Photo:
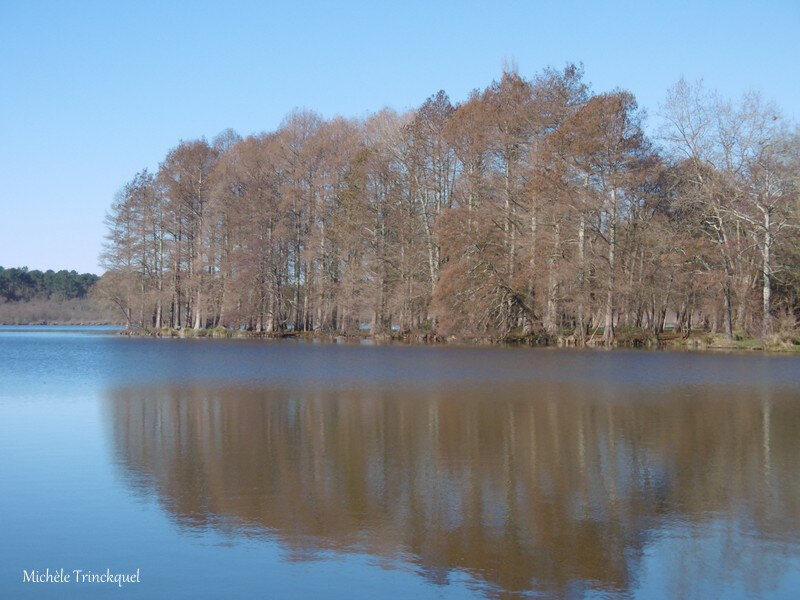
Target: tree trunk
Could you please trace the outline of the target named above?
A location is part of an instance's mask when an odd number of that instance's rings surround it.
[[[584,288],[585,276],[585,216],[582,210],[580,217],[578,229],[578,257],[579,261],[578,272],[578,296],[576,335],[577,344],[583,347],[586,335],[585,312],[584,300],[585,298]]]
[[[605,323],[603,337],[604,343],[609,345],[613,343],[614,339],[613,319],[614,309],[615,267],[616,236],[617,214],[617,203],[616,190],[612,188],[611,193],[610,219],[608,235],[609,248],[608,253],[609,272],[607,280],[607,299],[605,317]]]
[[[723,285],[724,311],[723,317],[724,333],[726,338],[730,340],[733,339],[733,328],[731,290],[729,282],[727,280]]]
[[[554,241],[553,248],[548,261],[548,289],[547,308],[545,324],[546,331],[551,335],[555,335],[558,329],[557,324],[558,276],[557,278],[557,259],[560,252],[560,223],[554,224]]]
[[[194,329],[198,331],[201,327],[201,287],[198,285],[196,296],[196,305],[194,308],[195,312]]]
[[[762,335],[765,339],[772,333],[771,300],[771,252],[772,238],[770,216],[769,211],[764,210],[764,225],[765,231],[762,252],[763,264],[762,301],[763,305],[762,326]]]

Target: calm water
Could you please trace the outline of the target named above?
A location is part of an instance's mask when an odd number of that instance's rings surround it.
[[[800,357],[395,346],[372,347],[279,343],[128,339],[98,328],[0,328],[0,597],[204,598],[227,597],[457,598],[522,596],[580,598],[794,598],[800,588]],[[141,584],[23,584],[24,569],[128,573],[140,569]]]

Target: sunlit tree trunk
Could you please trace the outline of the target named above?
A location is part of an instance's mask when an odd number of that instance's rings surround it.
[[[772,333],[771,298],[771,284],[772,276],[771,253],[772,240],[771,221],[770,210],[762,208],[764,220],[764,239],[762,247],[762,275],[763,279],[762,286],[762,336],[766,338]]]
[[[613,325],[615,292],[615,264],[617,221],[617,190],[612,187],[610,195],[610,208],[608,228],[607,232],[608,238],[608,266],[609,270],[607,280],[607,292],[605,318],[603,339],[606,344],[612,344],[614,341],[614,329]]]

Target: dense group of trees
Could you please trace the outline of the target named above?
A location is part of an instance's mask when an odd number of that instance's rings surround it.
[[[39,300],[69,300],[85,298],[99,277],[89,273],[79,274],[75,271],[61,270],[57,272],[49,270],[43,272],[38,270],[29,270],[25,267],[19,268],[6,268],[0,267],[0,300],[11,302]]]
[[[779,326],[793,327],[800,304],[800,211],[798,204],[800,133],[754,94],[734,105],[682,80],[668,92],[657,137],[646,135],[642,114],[630,92],[593,93],[584,81],[582,69],[571,65],[562,70],[547,69],[531,80],[511,71],[455,106],[443,91],[403,115],[387,109],[363,119],[324,119],[309,111],[295,111],[276,131],[242,138],[228,130],[213,140],[184,141],[169,152],[156,173],[141,171],[118,193],[109,215],[109,240],[104,257],[108,270],[97,289],[121,309],[130,327],[233,327],[264,331],[350,332],[368,326],[376,334],[394,330],[500,338],[512,333],[584,343],[591,338],[611,344],[622,329],[661,332],[669,319],[682,333],[698,327],[732,336],[736,330],[766,335]]]

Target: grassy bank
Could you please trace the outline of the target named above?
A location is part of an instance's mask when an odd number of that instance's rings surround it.
[[[800,353],[800,334],[794,333],[773,334],[767,338],[748,337],[742,334],[736,334],[731,340],[720,334],[694,333],[687,338],[676,338],[672,339],[668,337],[663,340],[663,345],[666,347],[702,350],[753,351],[788,353]]]
[[[543,346],[579,347],[573,336],[553,338],[540,334],[526,334],[514,332],[500,338],[482,337],[444,337],[430,333],[398,333],[373,335],[369,332],[343,333],[297,332],[288,331],[262,332],[217,327],[205,329],[180,328],[142,329],[123,333],[127,335],[192,339],[255,339],[268,340],[287,339],[358,343],[366,340],[378,343],[433,344]],[[666,332],[658,335],[646,330],[619,331],[612,347],[621,348],[676,349],[722,351],[748,351],[800,353],[800,333],[774,335],[767,339],[754,338],[737,335],[731,341],[720,335],[694,330],[687,336],[670,332]],[[607,348],[602,342],[602,331],[588,339],[585,348]]]
[[[366,340],[378,342],[402,342],[412,344],[445,343],[445,339],[427,334],[380,334],[374,335],[369,332],[353,332],[345,334],[340,332],[316,332],[304,331],[298,332],[286,331],[260,332],[220,327],[201,329],[184,328],[178,329],[168,327],[157,329],[139,329],[131,331],[123,331],[122,334],[136,336],[164,337],[188,339],[257,339],[268,340],[285,339],[358,342]]]

